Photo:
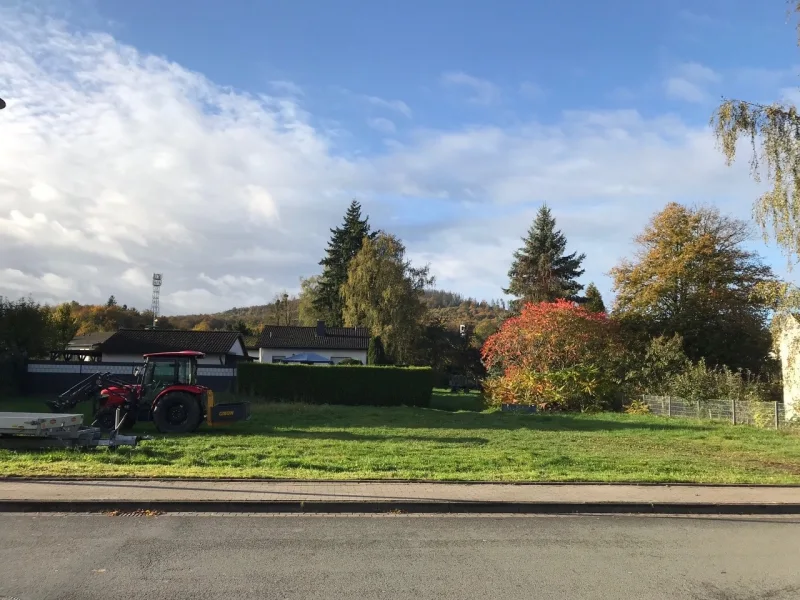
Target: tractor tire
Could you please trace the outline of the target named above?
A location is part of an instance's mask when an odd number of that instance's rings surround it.
[[[114,430],[116,418],[116,408],[102,408],[95,414],[92,426],[100,428],[102,432],[109,432]],[[135,420],[130,414],[124,413],[122,424],[119,430],[127,430],[132,428],[135,423]]]
[[[197,398],[187,393],[175,392],[166,395],[159,400],[153,412],[153,422],[160,433],[188,433],[194,431],[199,427],[202,417],[200,404]]]

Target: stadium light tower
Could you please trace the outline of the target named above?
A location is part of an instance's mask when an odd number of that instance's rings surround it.
[[[156,327],[159,314],[160,292],[160,288],[162,284],[162,274],[154,272],[152,280],[152,297],[151,310],[153,314],[153,328]]]

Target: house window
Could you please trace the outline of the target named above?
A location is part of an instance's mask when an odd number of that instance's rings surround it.
[[[285,358],[285,356],[273,356],[272,359],[272,363],[281,363]]]

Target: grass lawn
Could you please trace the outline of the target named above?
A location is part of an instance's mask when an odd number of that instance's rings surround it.
[[[731,483],[800,483],[800,435],[795,432],[781,432],[706,422],[618,414],[578,415],[519,415],[496,412],[455,412],[442,409],[345,407],[254,403],[251,421],[211,430],[204,425],[195,435],[161,436],[145,423],[136,430],[157,436],[133,449],[78,451],[0,451],[0,476],[88,476],[293,478],[314,479],[399,478],[447,480],[673,482]],[[479,409],[480,399],[468,394],[437,393],[433,405],[453,409],[459,405]],[[45,411],[40,400],[0,401],[0,410]]]

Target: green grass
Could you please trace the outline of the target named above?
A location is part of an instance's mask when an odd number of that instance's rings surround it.
[[[446,480],[756,483],[800,483],[800,434],[658,417],[614,414],[580,415],[519,415],[497,412],[455,412],[435,409],[346,407],[276,404],[255,404],[251,421],[213,429],[203,426],[195,435],[158,436],[148,424],[137,426],[139,432],[157,435],[156,439],[118,450],[0,452],[0,476],[84,476],[293,478],[312,479],[400,478]],[[438,394],[435,403],[476,407],[475,394]],[[44,410],[39,401],[0,401],[0,410]]]

